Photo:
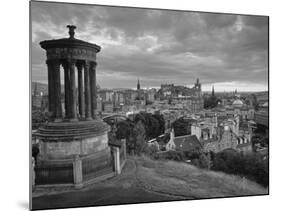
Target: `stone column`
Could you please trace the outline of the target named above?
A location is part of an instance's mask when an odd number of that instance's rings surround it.
[[[121,150],[117,147],[113,147],[114,159],[115,174],[117,174],[117,175],[121,173],[120,158],[120,151],[118,150]]]
[[[90,63],[87,61],[85,61],[84,68],[84,78],[85,94],[85,116],[87,120],[91,120],[92,119],[91,110],[91,103],[90,80],[89,73]]]
[[[60,64],[59,60],[53,60],[54,80],[54,84],[55,108],[55,121],[61,121],[62,117],[62,113],[61,96],[61,88],[60,71]]]
[[[83,67],[81,63],[79,63],[77,64],[78,74],[78,97],[79,111],[80,117],[83,118],[85,117],[85,105],[84,90],[83,79],[83,75],[82,73],[83,69],[82,69]]]
[[[33,156],[32,159],[32,191],[34,189],[35,185],[35,179],[36,181],[35,175],[36,177],[35,170],[35,160]]]
[[[90,66],[90,81],[91,97],[91,106],[92,118],[95,119],[96,117],[96,110],[97,106],[96,97],[96,63],[92,62]]]
[[[55,113],[55,108],[54,91],[54,86],[53,65],[51,60],[47,60],[46,62],[48,69],[48,104],[49,110],[51,117],[54,117]]]
[[[77,121],[77,117],[76,102],[76,95],[75,78],[75,68],[76,60],[73,60],[73,59],[69,61],[69,68],[70,74],[69,72],[70,78],[70,83],[69,96],[69,100],[70,116],[70,120],[73,121]]]
[[[123,139],[121,140],[124,154],[124,159],[128,158],[127,157],[126,148],[126,139]]]
[[[82,162],[79,156],[80,155],[76,155],[73,163],[73,176],[75,188],[82,188],[83,186],[83,181],[82,166]]]
[[[70,76],[69,65],[67,61],[65,61],[63,62],[64,74],[64,86],[65,102],[65,118],[70,118],[70,113],[69,102],[69,98],[70,82]]]

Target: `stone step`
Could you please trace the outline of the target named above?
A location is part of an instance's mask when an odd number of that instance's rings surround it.
[[[83,126],[77,127],[65,127],[67,126],[61,127],[42,127],[38,129],[40,130],[78,130],[92,128],[107,128],[110,126],[102,124],[97,124],[95,125],[86,125],[82,127]]]
[[[68,128],[66,129],[71,128],[77,129],[76,128],[90,127],[98,125],[107,126],[108,126],[108,124],[104,122],[100,121],[98,122],[93,122],[83,123],[83,124],[76,122],[78,123],[71,123],[67,124],[63,123],[52,124],[48,124],[42,127],[46,128]]]
[[[59,122],[53,123],[55,122],[48,123],[39,128],[37,132],[33,135],[40,137],[56,140],[61,139],[71,139],[88,136],[94,136],[98,134],[100,135],[105,132],[109,131],[110,126],[101,120],[93,120],[93,121],[71,122]]]
[[[92,129],[87,129],[71,130],[40,130],[39,133],[42,134],[62,134],[66,135],[71,134],[84,134],[86,133],[107,131],[107,129],[102,128],[96,129],[98,128],[90,128]]]

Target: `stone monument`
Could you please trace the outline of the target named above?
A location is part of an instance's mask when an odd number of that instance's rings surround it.
[[[47,40],[40,42],[40,46],[46,51],[47,58],[46,62],[48,70],[48,97],[50,121],[39,128],[35,135],[39,141],[39,148],[40,152],[35,170],[36,174],[35,185],[71,185],[79,188],[88,183],[109,177],[114,175],[114,161],[108,143],[108,132],[110,128],[103,120],[99,119],[96,115],[97,102],[96,101],[96,54],[101,50],[100,46],[74,38],[76,26],[68,25],[69,31],[69,38],[53,40]],[[64,99],[64,113],[61,105]],[[62,82],[63,80],[64,92],[62,94]],[[64,77],[62,81],[61,76],[62,73]],[[78,83],[78,89],[75,87]]]

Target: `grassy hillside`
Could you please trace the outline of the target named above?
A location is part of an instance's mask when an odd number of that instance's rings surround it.
[[[59,208],[66,207],[108,205],[134,203],[149,202],[172,201],[176,200],[205,198],[216,197],[223,197],[247,195],[256,195],[267,194],[268,190],[253,182],[239,177],[216,172],[199,169],[189,164],[172,161],[158,161],[152,160],[146,157],[129,157],[125,166],[121,174],[105,181],[88,186],[80,190],[66,190],[54,189],[34,190],[32,202],[34,209]]]
[[[168,193],[172,195],[185,196],[193,198],[198,198],[221,197],[232,196],[247,195],[264,194],[268,194],[268,189],[264,188],[256,183],[240,177],[238,176],[228,175],[224,173],[204,170],[185,163],[181,163],[174,161],[158,161],[152,160],[146,157],[134,158],[137,164],[137,174],[139,178],[143,183],[144,186],[154,191]]]

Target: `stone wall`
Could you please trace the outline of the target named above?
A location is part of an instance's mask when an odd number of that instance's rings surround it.
[[[39,144],[40,156],[45,159],[50,160],[64,159],[73,158],[73,156],[78,155],[84,156],[97,152],[101,151],[107,148],[108,148],[108,138],[107,133],[103,134],[104,135],[84,139],[67,141],[46,141],[40,140]]]

